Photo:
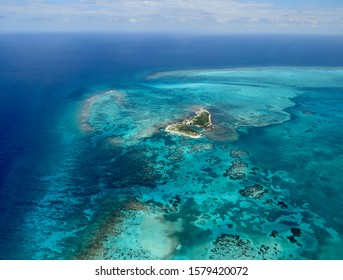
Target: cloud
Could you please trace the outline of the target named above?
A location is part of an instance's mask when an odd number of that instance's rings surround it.
[[[92,28],[111,30],[136,28],[146,30],[182,30],[199,32],[204,31],[233,32],[249,32],[254,31],[265,32],[295,32],[299,31],[316,32],[330,31],[343,34],[343,8],[322,8],[311,7],[304,9],[251,1],[247,2],[235,0],[199,0],[195,1],[183,0],[118,0],[114,1],[106,0],[84,0],[66,1],[42,0],[12,1],[3,0],[0,4],[0,9],[10,21],[23,24],[38,17],[47,28],[68,28],[64,19],[68,19],[69,28],[77,28],[86,30]],[[93,22],[98,22],[96,26],[92,25]]]

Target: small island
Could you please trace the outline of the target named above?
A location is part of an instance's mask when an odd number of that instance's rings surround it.
[[[168,125],[165,130],[168,132],[178,134],[184,135],[193,138],[199,138],[203,136],[202,132],[207,130],[212,129],[211,115],[210,112],[204,109],[200,109],[200,110],[196,112],[195,116],[191,117],[179,122],[172,124]]]

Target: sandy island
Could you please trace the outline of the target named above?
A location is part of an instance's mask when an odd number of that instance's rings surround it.
[[[212,125],[211,116],[210,112],[204,109],[200,109],[200,110],[196,112],[195,116],[186,119],[176,123],[168,125],[165,129],[167,132],[175,134],[182,135],[193,138],[199,138],[203,136],[202,132],[207,130],[212,129]]]

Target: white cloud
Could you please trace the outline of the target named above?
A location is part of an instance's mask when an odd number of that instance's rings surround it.
[[[70,28],[83,26],[82,29],[93,28],[115,30],[124,27],[126,22],[128,29],[133,27],[150,30],[180,29],[189,31],[248,32],[252,31],[267,32],[328,32],[343,33],[343,9],[327,9],[311,7],[303,10],[264,3],[245,2],[234,0],[199,0],[195,1],[183,0],[161,0],[137,1],[118,0],[114,1],[106,0],[84,0],[49,2],[42,0],[31,0],[23,2],[17,1],[4,1],[0,2],[0,10],[8,22],[22,23],[25,29],[25,22],[29,22],[35,18],[40,18],[46,28],[58,28],[58,24],[68,17]],[[88,22],[98,22],[98,26],[93,26]],[[138,26],[131,24],[135,22],[142,23]],[[1,25],[0,30],[7,26]],[[62,28],[69,28],[65,24]],[[11,27],[8,23],[7,28]]]

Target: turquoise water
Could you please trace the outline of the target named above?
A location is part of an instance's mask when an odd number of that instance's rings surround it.
[[[343,70],[339,68],[257,68],[193,70],[154,73],[138,80],[137,87],[95,91],[80,103],[80,129],[88,143],[73,164],[81,176],[91,187],[88,206],[82,205],[84,216],[93,225],[72,229],[61,236],[55,232],[47,247],[69,238],[74,241],[75,236],[83,236],[77,258],[113,259],[342,259],[342,216],[339,211],[343,201],[341,191],[342,173],[342,133],[339,128],[343,115],[342,105]],[[194,115],[200,107],[210,111],[215,130],[197,139],[169,133],[164,130],[167,125]],[[235,130],[239,137],[230,138],[230,133],[219,133],[220,137],[212,137],[218,128]],[[50,199],[50,192],[40,203]]]
[[[7,107],[1,112],[1,176],[0,259],[342,259],[343,214],[339,210],[343,205],[342,189],[343,175],[342,131],[343,67],[318,67],[288,66],[268,66],[258,48],[249,67],[236,63],[225,69],[231,58],[211,60],[216,52],[199,50],[193,57],[182,52],[184,46],[172,57],[157,47],[145,59],[139,50],[142,43],[117,45],[126,38],[111,42],[106,36],[98,41],[109,40],[111,48],[118,47],[116,55],[101,43],[104,53],[81,36],[81,44],[70,39],[56,43],[56,48],[49,46],[43,56],[22,53],[22,68],[14,58],[0,67],[2,102]],[[213,128],[197,138],[166,132],[166,126],[193,117],[201,108],[210,111]],[[71,45],[61,49],[61,42]],[[31,49],[39,51],[38,43]],[[42,61],[31,63],[39,57]]]

